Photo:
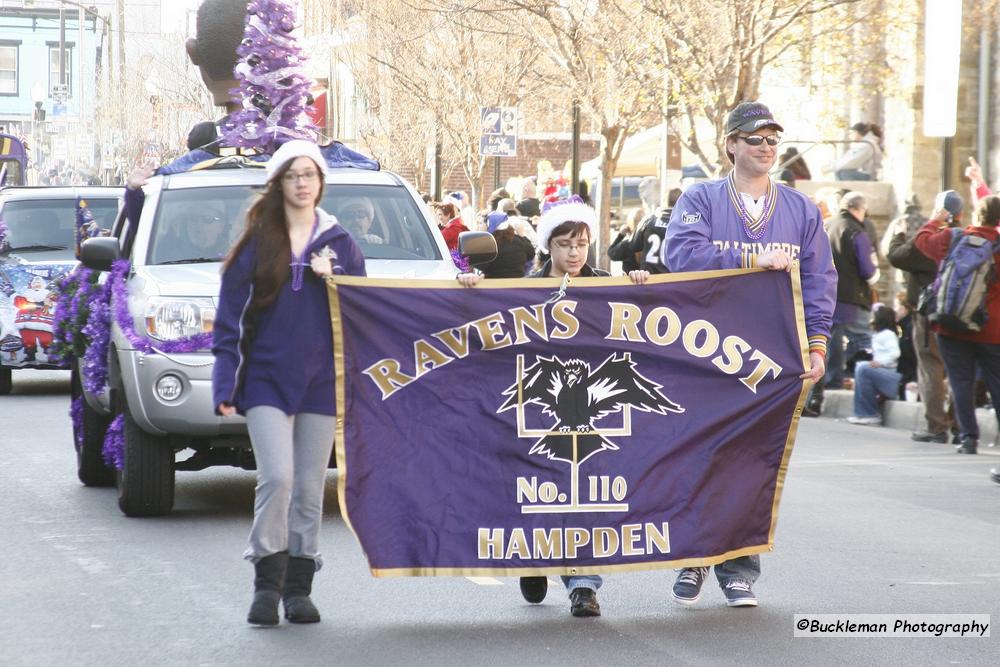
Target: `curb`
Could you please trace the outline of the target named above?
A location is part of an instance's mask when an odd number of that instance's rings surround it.
[[[923,403],[893,400],[883,403],[883,427],[912,432],[926,428]],[[833,390],[827,389],[824,394],[821,416],[828,419],[844,420],[853,414],[854,391],[850,390]],[[976,413],[980,431],[980,453],[986,451],[1000,455],[1000,446],[988,447],[998,439],[998,423],[992,408],[977,408]]]

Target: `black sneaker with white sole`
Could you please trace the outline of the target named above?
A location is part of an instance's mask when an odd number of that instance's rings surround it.
[[[690,606],[696,604],[700,598],[702,586],[709,573],[709,567],[698,567],[694,568],[685,568],[681,570],[676,579],[672,589],[672,596],[675,601],[681,605]]]
[[[726,582],[722,587],[728,606],[733,607],[754,607],[758,606],[758,600],[752,591],[749,583],[741,580],[734,579]]]

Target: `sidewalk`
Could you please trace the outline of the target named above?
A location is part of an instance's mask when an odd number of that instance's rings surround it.
[[[920,402],[910,402],[894,400],[884,403],[884,427],[905,430],[909,432],[925,429],[924,404]],[[850,390],[829,390],[825,391],[821,417],[842,420],[853,414],[853,400],[854,392]],[[997,420],[991,408],[977,408],[976,412],[980,430],[979,453],[990,453],[1000,455],[1000,446],[990,447],[997,437],[998,429]],[[857,428],[879,428],[859,426]]]

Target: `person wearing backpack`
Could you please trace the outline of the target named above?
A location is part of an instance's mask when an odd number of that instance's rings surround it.
[[[971,225],[963,230],[949,229],[947,212],[936,211],[931,220],[919,230],[915,242],[918,249],[931,259],[940,262],[938,277],[934,285],[937,297],[936,309],[930,316],[947,373],[960,432],[959,453],[977,454],[979,430],[975,412],[975,385],[977,364],[988,387],[995,410],[1000,408],[1000,283],[996,278],[996,263],[1000,248],[1000,196],[987,196],[979,202]],[[955,294],[963,295],[961,299],[952,299]]]

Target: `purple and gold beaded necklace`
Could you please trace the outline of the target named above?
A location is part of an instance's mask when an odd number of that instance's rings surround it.
[[[764,234],[767,224],[773,216],[776,207],[777,197],[777,190],[772,180],[768,177],[768,186],[764,196],[763,212],[759,218],[754,219],[748,210],[735,184],[734,174],[732,171],[727,179],[727,189],[731,201],[741,220],[745,234],[752,240],[759,240]]]

